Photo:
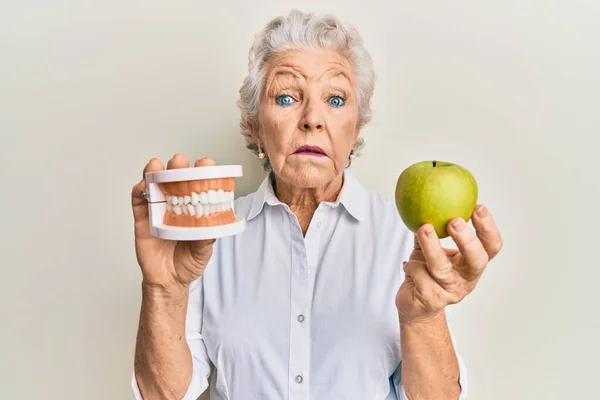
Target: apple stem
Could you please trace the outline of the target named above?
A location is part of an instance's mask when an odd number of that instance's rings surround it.
[[[433,161],[433,167],[436,167],[437,161]]]

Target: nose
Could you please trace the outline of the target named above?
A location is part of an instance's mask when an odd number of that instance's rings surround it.
[[[318,106],[318,101],[313,100],[311,99],[306,103],[303,115],[299,122],[299,128],[300,130],[309,132],[314,131],[319,131],[323,130],[324,123],[322,114]]]

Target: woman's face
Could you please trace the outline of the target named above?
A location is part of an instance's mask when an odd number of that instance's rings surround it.
[[[340,176],[346,166],[350,152],[358,136],[358,111],[354,76],[351,66],[343,57],[332,51],[326,50],[288,51],[276,57],[269,63],[264,92],[262,93],[259,114],[258,131],[253,132],[254,139],[269,158],[273,170],[277,177],[296,187],[315,188],[324,186]]]

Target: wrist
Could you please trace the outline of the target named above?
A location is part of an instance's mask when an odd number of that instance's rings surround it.
[[[175,282],[168,284],[159,284],[153,283],[143,280],[142,283],[142,292],[143,296],[149,297],[155,299],[178,299],[183,297],[187,297],[189,293],[189,285],[185,285],[179,282]]]
[[[446,323],[446,316],[445,311],[446,310],[442,309],[436,312],[424,315],[408,316],[400,312],[398,313],[401,326],[406,327],[433,327],[438,325],[441,323]]]

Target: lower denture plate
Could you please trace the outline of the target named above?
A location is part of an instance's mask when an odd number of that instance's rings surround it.
[[[187,204],[186,206],[188,210],[190,216],[195,216],[196,212],[196,208],[191,204]]]
[[[166,204],[166,208],[168,212],[173,212],[173,205],[171,204],[170,199],[169,199]]]
[[[182,210],[181,205],[178,204],[173,206],[173,211],[176,215],[180,215],[182,214]]]
[[[184,215],[189,215],[189,210],[186,204],[182,205],[181,207]]]
[[[185,196],[184,197],[184,204],[189,204],[191,200],[191,197],[187,195]]]
[[[202,204],[201,203],[197,203],[196,206],[196,215],[199,217],[204,215],[204,208]]]

